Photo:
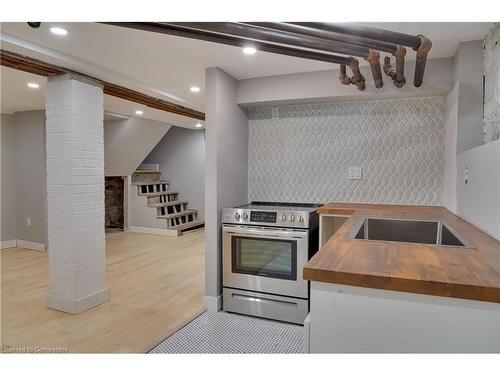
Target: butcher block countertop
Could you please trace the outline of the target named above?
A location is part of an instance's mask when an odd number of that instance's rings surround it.
[[[304,278],[313,281],[406,292],[500,303],[500,242],[442,207],[360,204],[329,203],[316,211],[321,215],[342,215],[350,217],[304,267]],[[364,220],[369,218],[409,219],[439,221],[456,232],[465,243],[467,247],[457,247],[395,242],[371,241],[353,239]]]

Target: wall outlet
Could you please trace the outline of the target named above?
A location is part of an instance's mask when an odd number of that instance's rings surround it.
[[[349,167],[348,170],[348,179],[353,180],[361,180],[362,178],[362,176],[361,167]]]
[[[26,224],[28,227],[31,226],[31,219],[32,218],[28,217],[26,219]]]

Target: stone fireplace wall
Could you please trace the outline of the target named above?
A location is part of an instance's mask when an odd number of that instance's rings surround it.
[[[488,143],[500,138],[500,25],[498,22],[490,31],[484,41],[484,59],[485,81],[484,106],[484,118],[483,122],[484,130],[484,139],[483,143]]]
[[[105,177],[105,222],[106,228],[124,228],[124,181],[122,177]]]

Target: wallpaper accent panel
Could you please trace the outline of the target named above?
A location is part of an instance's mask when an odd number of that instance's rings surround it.
[[[350,202],[429,205],[440,205],[443,187],[444,161],[444,133],[445,101],[442,96],[378,101],[296,105],[249,108],[249,201],[314,202]],[[348,170],[349,166],[362,167],[362,180],[348,180]]]

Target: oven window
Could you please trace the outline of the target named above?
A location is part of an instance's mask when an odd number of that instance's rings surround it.
[[[293,280],[297,280],[297,260],[296,241],[267,239],[257,239],[255,238],[232,236],[232,273],[248,274],[280,279]]]

